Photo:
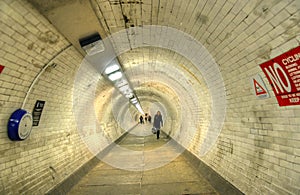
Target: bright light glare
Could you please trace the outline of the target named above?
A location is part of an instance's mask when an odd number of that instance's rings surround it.
[[[125,97],[128,98],[132,97],[133,95],[131,91],[130,92],[130,93],[125,94]]]
[[[131,103],[136,104],[138,102],[136,98],[135,98],[131,100]]]
[[[111,74],[108,76],[109,80],[114,81],[119,79],[122,78],[122,74],[119,70],[118,72],[116,72],[112,74]]]
[[[140,104],[135,104],[135,106],[142,115],[144,115],[145,114],[143,110],[142,109]]]
[[[109,74],[116,71],[120,69],[120,67],[118,65],[114,64],[115,65],[108,66],[105,70],[105,74]]]

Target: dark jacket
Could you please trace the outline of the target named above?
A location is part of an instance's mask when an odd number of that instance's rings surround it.
[[[163,124],[162,115],[157,115],[157,113],[154,117],[154,121],[153,126],[158,129],[162,128],[160,127],[163,126]]]

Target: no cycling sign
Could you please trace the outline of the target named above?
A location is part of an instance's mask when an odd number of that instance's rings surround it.
[[[260,64],[260,66],[267,78],[274,92],[278,102],[279,106],[300,105],[300,46],[295,48],[268,61],[264,63]]]

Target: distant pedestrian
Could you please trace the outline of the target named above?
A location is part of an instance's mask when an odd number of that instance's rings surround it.
[[[142,115],[141,115],[139,119],[140,119],[140,123],[143,124],[144,124],[144,119]]]
[[[148,115],[148,120],[150,124],[151,122],[151,115]]]
[[[159,139],[160,131],[161,127],[163,127],[163,123],[162,116],[160,112],[161,111],[157,111],[157,113],[154,117],[154,119],[153,128],[154,126],[157,130],[156,136],[157,134],[157,139]]]
[[[148,115],[149,114],[145,113],[145,123],[147,123],[148,119]]]

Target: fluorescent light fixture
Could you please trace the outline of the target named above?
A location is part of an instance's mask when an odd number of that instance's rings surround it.
[[[118,65],[114,64],[115,65],[108,66],[105,70],[105,74],[107,74],[107,75],[112,73],[120,69],[120,67]]]
[[[130,96],[130,99],[134,99],[135,98],[134,94],[131,98]]]
[[[122,78],[122,74],[119,70],[118,72],[113,73],[108,76],[109,80],[114,81],[118,80],[118,79]]]
[[[129,96],[128,94],[128,97],[130,100],[134,98],[134,94],[132,92]]]
[[[91,56],[104,51],[104,45],[102,40],[99,34],[99,33],[95,32],[97,33],[95,33],[91,35],[80,39],[79,41],[80,45],[85,52],[90,56]]]
[[[82,47],[89,56],[91,56],[104,51],[104,45],[102,41],[97,41],[89,45]]]
[[[125,95],[126,98],[131,98],[133,95],[131,92],[126,94]]]
[[[140,104],[135,104],[135,106],[142,115],[144,115],[145,114],[143,110],[142,109]]]
[[[132,102],[130,103],[136,104],[138,102],[136,98],[129,100]]]

